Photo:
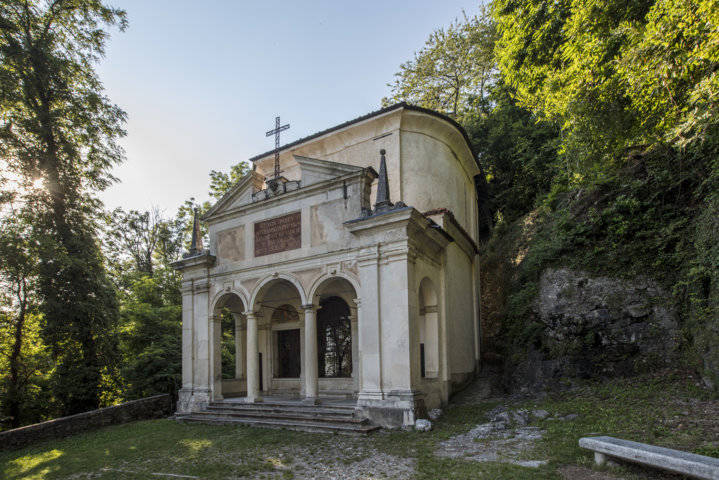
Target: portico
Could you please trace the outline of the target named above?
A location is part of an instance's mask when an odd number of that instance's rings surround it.
[[[352,402],[358,414],[384,426],[410,425],[426,409],[441,405],[476,372],[479,360],[479,310],[474,289],[478,281],[476,238],[477,199],[473,184],[479,168],[461,127],[442,115],[400,103],[281,148],[278,156],[283,176],[273,188],[267,187],[273,169],[274,151],[252,158],[255,168],[241,180],[200,219],[196,214],[192,249],[174,265],[183,275],[183,384],[178,405],[179,413],[197,412],[222,399],[261,405],[266,398],[294,398],[306,405],[321,405],[331,399]],[[209,249],[203,249],[199,225],[202,220],[209,226]]]

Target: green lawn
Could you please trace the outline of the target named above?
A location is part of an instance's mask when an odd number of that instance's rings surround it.
[[[532,458],[547,459],[550,464],[534,469],[497,463],[482,463],[434,457],[437,443],[486,422],[485,413],[498,402],[450,407],[431,433],[403,432],[382,432],[366,438],[358,438],[239,427],[225,427],[179,424],[169,420],[146,421],[111,427],[57,441],[52,441],[17,451],[0,453],[0,478],[9,480],[24,479],[93,478],[107,479],[182,478],[159,474],[185,475],[208,479],[241,478],[301,478],[324,477],[346,469],[357,470],[356,478],[409,478],[561,479],[560,469],[569,464],[593,469],[590,454],[577,448],[578,437],[593,434],[605,434],[719,457],[719,403],[695,385],[694,379],[681,373],[664,373],[654,377],[593,384],[571,392],[549,396],[541,400],[516,402],[512,408],[542,408],[554,414],[579,414],[575,421],[546,420],[536,423],[547,432],[531,454]],[[655,472],[647,473],[633,466],[612,469],[613,474],[623,478],[669,478]],[[376,461],[385,466],[376,468]]]

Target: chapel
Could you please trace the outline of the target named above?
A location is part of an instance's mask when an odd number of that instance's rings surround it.
[[[477,177],[481,170],[463,127],[445,115],[401,102],[253,157],[252,170],[234,185],[202,218],[195,217],[191,250],[172,265],[182,273],[182,385],[177,406],[178,416],[209,415],[231,405],[271,406],[281,418],[282,406],[294,413],[294,406],[346,408],[354,419],[385,427],[410,427],[430,409],[440,407],[479,371],[480,339]],[[209,248],[203,248],[199,222],[205,222],[209,236]],[[222,358],[228,343],[235,355],[229,363]]]

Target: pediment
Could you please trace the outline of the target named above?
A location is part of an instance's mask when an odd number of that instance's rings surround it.
[[[335,178],[346,174],[355,173],[362,171],[362,167],[312,158],[296,155],[292,156],[299,165],[301,172],[301,186],[306,186]]]
[[[206,218],[213,216],[224,211],[239,206],[251,203],[253,194],[261,189],[266,177],[254,171],[250,171],[244,176],[222,197],[212,206],[204,216]]]

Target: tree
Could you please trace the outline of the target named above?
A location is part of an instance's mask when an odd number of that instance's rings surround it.
[[[497,0],[494,4],[494,16],[500,34],[496,50],[499,66],[509,84],[515,89],[519,104],[538,115],[560,123],[567,134],[563,149],[578,160],[592,166],[623,155],[627,148],[664,141],[677,145],[705,137],[703,133],[715,122],[719,101],[719,81],[716,72],[719,55],[719,32],[716,28],[719,15],[713,0],[646,0],[631,2],[612,0],[589,2],[578,0],[562,0],[550,3],[527,0]],[[586,165],[578,165],[586,172]]]
[[[124,359],[122,367],[122,375],[127,398],[138,398],[163,393],[175,394],[181,383],[182,324],[181,319],[182,312],[179,276],[170,270],[157,269],[154,276],[144,275],[132,281],[131,286],[122,303],[121,312],[121,347]]]
[[[518,106],[512,97],[512,90],[501,79],[489,89],[487,106],[482,114],[474,115],[465,121],[465,126],[472,142],[479,153],[478,157],[487,178],[486,186],[495,222],[501,219],[506,222],[514,221],[534,208],[536,200],[547,193],[561,172],[558,159],[559,139],[559,127],[555,123],[540,120],[528,110]]]
[[[10,330],[11,338],[7,354],[8,372],[3,398],[3,411],[10,419],[10,426],[16,427],[21,425],[21,407],[25,383],[22,376],[24,342],[28,341],[26,337],[28,318],[35,312],[37,305],[35,290],[37,267],[35,245],[30,235],[32,230],[24,223],[23,218],[9,215],[4,218],[0,228],[0,300],[0,322]]]
[[[249,164],[246,162],[241,162],[232,166],[229,173],[213,170],[210,173],[210,183],[209,190],[210,196],[217,200],[218,200],[226,193],[245,175],[249,172],[250,168]]]
[[[93,65],[103,55],[108,33],[101,27],[108,25],[126,26],[125,11],[112,8],[97,0],[7,0],[0,5],[0,157],[14,174],[43,186],[32,193],[34,235],[38,243],[38,293],[43,321],[42,333],[56,363],[53,375],[53,392],[67,414],[98,408],[104,381],[112,375],[116,361],[116,340],[117,304],[114,290],[107,277],[96,238],[95,220],[100,204],[91,196],[111,183],[110,168],[122,160],[124,154],[115,141],[123,135],[124,112],[105,98]]]
[[[441,112],[459,120],[479,106],[485,97],[487,89],[494,81],[496,70],[493,52],[494,40],[494,25],[487,13],[483,11],[479,16],[468,17],[465,13],[462,21],[455,21],[447,29],[441,28],[432,33],[422,49],[414,55],[414,59],[402,64],[393,84],[388,84],[391,88],[391,96],[382,100],[384,105],[400,101],[404,101]]]
[[[119,207],[106,215],[107,230],[105,236],[109,256],[119,259],[128,254],[134,262],[136,270],[149,275],[153,275],[153,257],[161,239],[163,231],[163,220],[157,207],[144,212],[133,210],[126,212]]]

